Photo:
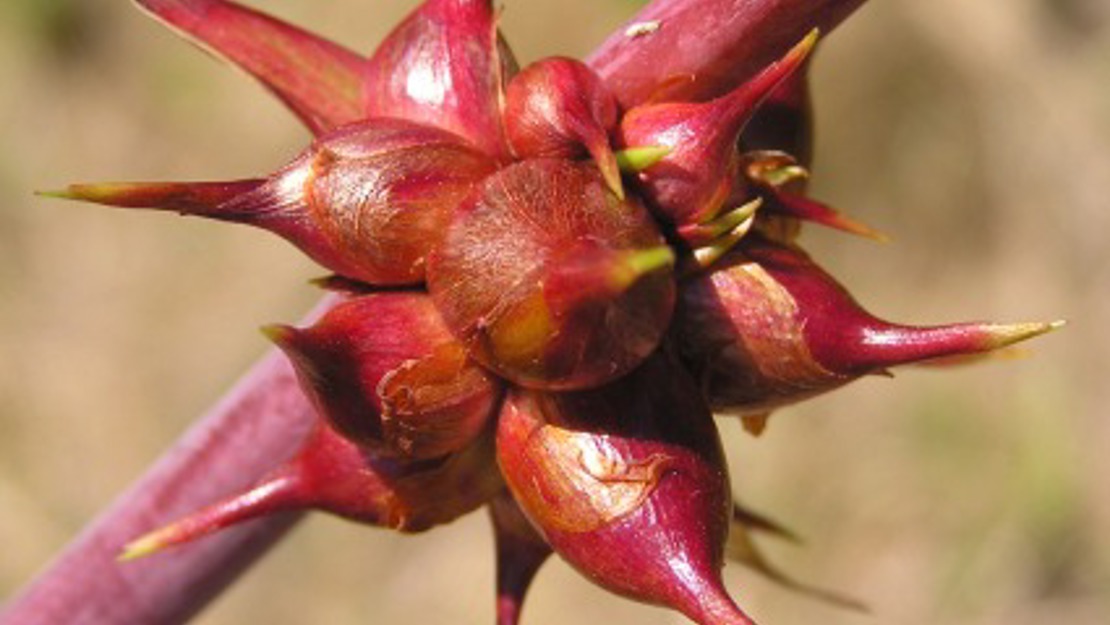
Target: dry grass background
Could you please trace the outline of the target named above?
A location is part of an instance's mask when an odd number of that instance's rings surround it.
[[[804,237],[817,256],[876,312],[902,321],[1069,319],[1069,329],[1029,345],[1027,357],[945,372],[905,370],[893,381],[872,379],[778,415],[763,439],[751,440],[733,423],[721,423],[733,462],[734,488],[745,501],[782,519],[808,539],[804,548],[767,544],[770,553],[801,578],[865,598],[875,615],[857,616],[793,595],[736,566],[727,568],[728,585],[753,614],[773,624],[1104,624],[1110,611],[1110,340],[1110,252],[1110,5],[1102,0],[874,0],[825,44],[816,66],[819,129],[815,192],[895,236],[890,247],[812,229]],[[317,295],[303,282],[320,272],[279,240],[258,232],[168,216],[121,212],[31,197],[31,190],[82,180],[234,177],[268,171],[308,139],[296,122],[249,81],[212,63],[122,2],[105,0],[4,0],[0,10],[0,602],[17,588],[155,457],[267,346],[254,328],[265,322],[295,320]],[[316,515],[195,622],[292,624],[491,622],[492,543],[482,514],[421,537],[403,538]],[[505,29],[523,61],[554,53],[583,55],[634,9],[634,1],[506,1]],[[680,616],[609,597],[554,560],[542,570],[527,607],[526,622],[681,623]],[[259,0],[254,4],[363,50],[370,49],[412,2]]]

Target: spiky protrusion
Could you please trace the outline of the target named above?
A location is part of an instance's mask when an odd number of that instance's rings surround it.
[[[741,163],[737,143],[741,131],[761,101],[802,63],[817,40],[815,30],[776,62],[730,93],[706,103],[667,103],[642,105],[629,110],[620,122],[619,143],[625,147],[664,146],[672,151],[654,165],[643,170],[637,177],[638,187],[660,218],[679,227],[705,223],[716,218],[725,202],[736,195]]]
[[[750,236],[742,247],[709,272],[689,280],[683,290],[675,327],[680,339],[678,344],[692,370],[702,379],[710,403],[715,410],[744,415],[760,416],[768,411],[831,390],[864,375],[885,372],[888,368],[935,358],[991,351],[1059,328],[1059,323],[1031,323],[1009,324],[970,323],[925,327],[892,324],[867,313],[844,289],[798,248]]]
[[[268,178],[228,182],[174,183],[119,183],[75,185],[51,195],[123,207],[157,209],[252,225],[281,235],[325,267],[347,277],[377,285],[417,284],[424,279],[425,259],[442,236],[453,209],[478,182],[493,171],[496,163],[446,131],[398,119],[374,118],[325,133],[291,163]]]
[[[276,469],[256,486],[138,538],[124,547],[118,558],[128,560],[150,555],[172,546],[192,541],[231,525],[281,511],[314,509],[324,511],[362,523],[407,532],[419,532],[450,521],[481,506],[503,488],[499,475],[488,470],[493,458],[493,438],[488,435],[480,438],[461,452],[436,461],[401,461],[382,457],[358,446],[338,434],[324,423],[314,430],[295,457]]]

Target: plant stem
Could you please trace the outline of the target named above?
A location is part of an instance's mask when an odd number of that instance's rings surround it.
[[[586,60],[604,79],[623,107],[627,108],[658,95],[673,100],[703,100],[724,94],[782,55],[814,28],[826,34],[866,0],[655,0],[614,33]],[[651,24],[650,33],[636,35],[635,24]]]
[[[128,624],[145,623],[162,625],[185,622],[225,589],[288,531],[301,515],[284,514],[231,529],[179,550],[124,564],[116,560],[123,545],[138,536],[222,496],[246,487],[293,453],[315,417],[296,383],[291,368],[276,350],[267,355],[145,474],[84,530],[37,578],[10,601],[0,618],[3,625],[28,625],[46,623]]]

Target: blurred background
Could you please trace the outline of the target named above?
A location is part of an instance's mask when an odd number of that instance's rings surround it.
[[[726,569],[727,584],[759,621],[776,625],[1105,623],[1110,610],[1110,345],[1110,201],[1110,4],[1102,0],[874,0],[825,42],[815,63],[818,133],[813,193],[893,236],[887,246],[810,227],[802,242],[871,309],[895,321],[1068,319],[1068,329],[1030,343],[1019,355],[970,367],[898,370],[897,380],[871,379],[776,415],[762,439],[752,439],[734,422],[721,422],[741,500],[785,523],[806,539],[802,547],[763,541],[769,555],[799,579],[859,597],[873,608],[871,617],[848,612],[791,593],[734,564]],[[16,590],[183,431],[267,346],[256,327],[272,321],[293,322],[319,295],[305,281],[322,273],[281,241],[261,232],[165,215],[118,211],[34,197],[31,192],[79,180],[234,178],[272,170],[305,145],[308,134],[254,83],[206,58],[121,0],[6,0],[0,4],[0,545],[0,602]],[[492,541],[483,513],[436,531],[406,538],[314,515],[239,583],[197,618],[196,623],[479,623],[492,621]],[[504,30],[523,63],[555,53],[583,56],[637,8],[630,0],[505,1]],[[556,560],[542,569],[526,607],[526,623],[594,622],[656,624],[687,622],[676,614],[610,597]],[[413,3],[387,0],[257,0],[251,4],[367,52]]]

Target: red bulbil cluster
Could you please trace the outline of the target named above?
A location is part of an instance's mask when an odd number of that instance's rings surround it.
[[[799,248],[795,239],[802,219],[870,236],[876,233],[804,195],[811,149],[805,70],[820,27],[832,26],[860,2],[822,1],[787,17],[748,8],[764,20],[782,20],[763,42],[721,47],[741,70],[725,69],[718,57],[687,68],[661,67],[653,79],[611,46],[591,64],[560,57],[539,60],[518,72],[489,0],[426,0],[366,58],[267,16],[223,0],[139,0],[149,12],[250,72],[287,104],[317,136],[305,151],[271,176],[224,182],[75,184],[55,195],[118,206],[155,208],[258,226],[286,238],[337,276],[326,283],[342,287],[327,312],[310,327],[270,326],[266,333],[285,352],[319,418],[300,452],[252,488],[133,541],[122,552],[126,559],[145,555],[277,510],[315,508],[374,526],[419,532],[486,505],[496,534],[499,624],[517,623],[528,584],[552,552],[600,585],[630,598],[677,609],[700,624],[753,623],[728,595],[720,575],[726,552],[781,582],[798,586],[766,563],[749,537],[757,531],[786,535],[774,524],[734,504],[713,412],[739,415],[758,433],[770,411],[900,364],[990,351],[1049,330],[1056,324],[902,326],[873,317]],[[628,47],[654,30],[626,32]]]

